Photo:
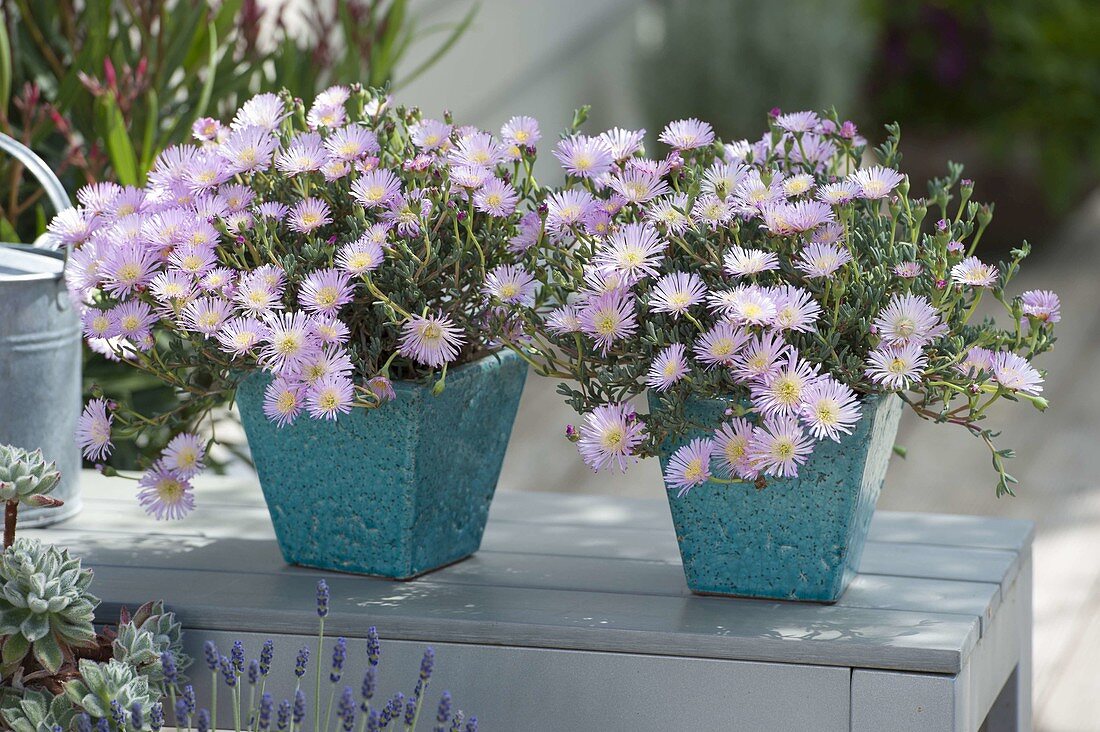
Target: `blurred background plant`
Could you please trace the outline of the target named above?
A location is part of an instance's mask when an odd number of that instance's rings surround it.
[[[360,82],[397,88],[416,79],[451,49],[472,22],[478,6],[468,2],[460,19],[438,23],[411,9],[409,0],[332,0],[308,4],[254,0],[4,0],[0,45],[0,131],[19,140],[45,159],[71,192],[97,180],[140,186],[160,150],[190,139],[192,122],[203,116],[223,116],[255,93],[287,88],[296,96],[309,98],[330,85]],[[50,216],[40,188],[23,178],[22,165],[7,159],[0,160],[0,241],[28,242],[41,235]],[[153,410],[176,404],[178,397],[161,383],[85,351],[85,400],[97,383],[110,395]],[[143,440],[119,443],[114,463],[122,468],[133,465],[144,445],[164,436],[145,435]],[[416,64],[397,77],[397,64],[417,45]]]

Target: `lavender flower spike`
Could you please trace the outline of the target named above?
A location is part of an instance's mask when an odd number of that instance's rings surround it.
[[[335,684],[339,682],[341,678],[344,665],[347,655],[347,645],[345,637],[339,637],[335,643],[333,651],[332,670],[330,674],[330,681]]]
[[[294,671],[295,676],[300,679],[304,676],[308,662],[310,653],[309,648],[304,645],[299,651],[296,659],[296,663]]]
[[[381,650],[380,645],[380,639],[376,626],[369,626],[367,633],[367,645],[368,659],[371,666],[377,666],[379,662]]]
[[[319,617],[323,618],[328,615],[329,607],[330,592],[327,583],[322,578],[317,585],[317,613]]]

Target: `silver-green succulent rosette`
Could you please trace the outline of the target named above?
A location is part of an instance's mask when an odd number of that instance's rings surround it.
[[[137,703],[146,714],[158,699],[158,694],[150,688],[149,679],[138,673],[132,666],[112,658],[108,663],[99,663],[83,658],[78,665],[80,677],[65,684],[64,694],[74,705],[94,719],[110,718],[112,702],[116,702],[123,710],[132,710]]]
[[[0,655],[0,671],[6,677],[22,664],[29,652],[42,669],[55,674],[65,660],[66,648],[93,647],[95,640],[92,622],[99,600],[88,592],[93,573],[81,567],[80,560],[69,555],[68,551],[45,545],[35,540],[19,539],[0,556],[0,579],[4,587],[0,591],[0,636],[5,636]]]
[[[189,665],[191,660],[182,650],[181,627],[174,614],[165,610],[162,601],[148,603],[141,607],[128,622],[120,622],[118,633],[112,644],[112,654],[114,659],[132,666],[136,671],[149,679],[150,688],[160,695],[168,694],[168,690],[161,658],[164,653],[170,653],[176,669],[181,671]],[[186,679],[178,675],[175,680],[177,684]]]
[[[6,728],[16,732],[54,732],[58,728],[66,730],[71,728],[78,711],[66,696],[56,696],[32,689],[26,689],[21,697],[13,693],[7,696],[0,705],[0,715]]]
[[[50,507],[61,505],[61,501],[48,495],[58,485],[61,476],[54,463],[46,460],[40,450],[30,451],[9,445],[0,445],[0,502],[16,502],[31,506]]]

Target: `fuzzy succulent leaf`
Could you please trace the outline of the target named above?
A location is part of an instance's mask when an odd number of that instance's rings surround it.
[[[51,673],[55,673],[63,662],[66,648],[87,647],[94,645],[93,616],[99,600],[87,592],[93,573],[81,567],[80,560],[69,555],[68,551],[27,539],[19,539],[0,556],[0,580],[4,584],[0,596],[0,635],[8,636],[0,655],[5,676],[11,673],[30,652],[41,666]]]
[[[167,694],[160,658],[163,653],[170,652],[174,657],[177,669],[183,671],[192,661],[183,651],[181,626],[174,614],[165,610],[162,602],[158,601],[143,605],[129,621],[120,623],[117,636],[112,644],[112,654],[115,659],[129,664],[149,678],[151,688]]]
[[[61,476],[54,463],[46,460],[40,450],[29,451],[9,445],[0,445],[0,501],[18,501],[27,505],[42,506],[59,506],[62,502],[58,499],[48,496],[58,484]]]
[[[98,663],[82,658],[79,664],[80,678],[67,682],[64,687],[65,696],[75,705],[95,719],[110,717],[111,701],[116,701],[126,710],[132,709],[136,703],[147,713],[159,697],[150,687],[148,678],[128,664],[112,659],[106,663]]]
[[[31,689],[25,689],[21,696],[13,690],[0,703],[0,714],[6,727],[14,732],[54,732],[55,728],[70,729],[76,715],[76,710],[70,701],[63,695],[54,696],[42,691]]]

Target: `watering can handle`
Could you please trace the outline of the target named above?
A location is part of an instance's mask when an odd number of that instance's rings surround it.
[[[42,186],[56,212],[60,212],[73,206],[63,185],[46,162],[39,157],[31,150],[19,142],[7,135],[0,133],[0,150],[5,151],[25,166]],[[59,243],[54,236],[43,236],[34,245],[56,250]]]

